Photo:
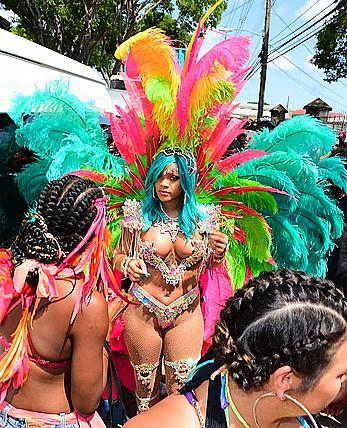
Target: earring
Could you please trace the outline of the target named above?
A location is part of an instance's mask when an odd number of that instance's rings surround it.
[[[155,189],[153,186],[152,190],[152,194],[154,199],[158,199],[156,195]]]
[[[296,405],[307,415],[310,420],[312,424],[313,428],[318,428],[318,426],[312,415],[306,407],[300,402],[286,393],[284,393],[284,397]],[[260,428],[257,417],[256,413],[256,409],[260,401],[265,398],[270,397],[275,397],[278,395],[277,394],[270,392],[271,393],[266,393],[257,398],[253,405],[253,416],[256,426],[256,428]]]

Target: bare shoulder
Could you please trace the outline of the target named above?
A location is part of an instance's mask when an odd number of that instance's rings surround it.
[[[124,426],[126,428],[142,428],[146,427],[157,428],[181,428],[186,426],[192,428],[201,428],[194,408],[190,405],[185,397],[181,395],[172,395],[158,403],[149,410],[129,420]]]

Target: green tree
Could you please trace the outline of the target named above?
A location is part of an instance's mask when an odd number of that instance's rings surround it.
[[[347,4],[346,0],[340,0],[337,4],[335,13],[332,18],[319,33],[316,48],[316,53],[311,62],[320,69],[323,69],[326,76],[324,80],[331,82],[338,80],[340,78],[347,77]]]
[[[143,0],[1,0],[0,7],[13,11],[18,17],[17,25],[12,30],[18,34],[87,65],[96,67],[106,78],[116,71],[118,66],[113,55],[116,47],[138,31],[154,26],[161,28],[171,37],[176,40],[179,47],[186,44],[199,18],[210,6],[214,4],[216,0],[175,0]],[[214,13],[207,23],[207,27],[217,25],[226,6],[224,2]]]

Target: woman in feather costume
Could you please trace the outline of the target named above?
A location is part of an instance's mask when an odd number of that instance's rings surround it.
[[[204,341],[208,342],[220,310],[231,293],[230,279],[234,288],[240,288],[248,278],[274,268],[275,262],[271,256],[271,230],[265,216],[280,224],[276,230],[282,229],[277,239],[286,242],[286,259],[305,267],[310,273],[324,274],[324,255],[332,248],[332,239],[341,233],[341,213],[324,191],[324,185],[319,183],[318,167],[302,153],[286,156],[297,176],[281,174],[280,152],[266,163],[271,165],[262,180],[267,158],[271,157],[271,146],[265,151],[260,144],[266,145],[266,131],[251,150],[221,160],[230,143],[241,131],[244,121],[230,119],[234,106],[232,102],[242,86],[247,64],[249,38],[237,37],[221,42],[199,58],[202,40],[199,36],[205,21],[220,1],[202,17],[188,47],[185,61],[181,71],[171,41],[158,29],[149,29],[131,38],[117,49],[116,56],[127,66],[124,78],[130,97],[126,110],[117,107],[119,117],[109,115],[114,142],[128,166],[124,179],[114,181],[101,180],[110,194],[111,226],[116,245],[114,256],[115,267],[132,281],[130,291],[138,305],[130,305],[124,313],[124,336],[136,377],[136,388],[139,412],[145,410],[157,400],[161,373],[161,357],[165,368],[167,391],[172,394],[184,381],[201,350],[203,332],[198,293],[199,287],[203,293],[202,309],[205,323]],[[306,126],[300,126],[307,153],[311,147],[306,140],[322,140],[312,157],[320,162],[319,152],[331,143],[329,132],[318,123],[306,120]],[[309,209],[310,203],[315,204],[312,219],[303,210]],[[277,247],[279,266],[282,261],[281,241]],[[312,233],[319,224],[321,230],[314,240]],[[248,174],[242,174],[242,165],[249,167]],[[287,131],[278,129],[282,140]],[[305,182],[300,183],[300,174],[305,175]],[[304,216],[308,217],[302,226],[298,227]],[[300,207],[301,197],[305,207]]]
[[[0,338],[1,346],[0,375],[0,420],[3,427],[30,425],[37,427],[60,427],[103,426],[101,419],[95,414],[106,380],[107,359],[103,357],[104,340],[111,330],[109,315],[112,322],[119,308],[119,302],[114,300],[109,305],[109,314],[106,302],[109,291],[121,295],[104,251],[110,235],[106,226],[106,208],[107,198],[102,189],[93,182],[72,175],[68,175],[47,184],[41,193],[36,207],[27,214],[10,249],[0,249]]]
[[[111,193],[111,209],[123,209],[123,217],[116,211],[113,234],[120,237],[114,255],[115,267],[132,281],[130,292],[138,305],[129,305],[124,314],[124,336],[136,379],[136,391],[139,412],[146,410],[158,399],[162,358],[165,369],[167,390],[169,394],[176,391],[184,382],[200,355],[203,341],[203,320],[200,307],[199,280],[206,267],[222,266],[228,247],[228,237],[219,227],[240,241],[246,240],[245,231],[235,223],[245,213],[254,218],[252,224],[262,243],[249,257],[250,265],[253,258],[261,267],[271,266],[269,229],[263,217],[230,196],[239,183],[222,188],[213,169],[224,153],[229,143],[240,131],[243,122],[233,121],[227,123],[226,116],[231,110],[230,103],[241,86],[248,57],[248,38],[235,38],[232,44],[224,43],[197,61],[200,43],[199,33],[212,8],[202,19],[189,47],[184,67],[181,73],[172,43],[160,30],[150,29],[135,36],[118,48],[116,56],[126,64],[126,79],[131,101],[126,112],[118,108],[120,119],[110,115],[111,127],[115,144],[129,166],[128,178],[112,183],[105,183],[105,189]],[[242,192],[276,190],[269,187],[263,188],[250,181]],[[197,197],[196,188],[205,191]],[[209,204],[203,204],[205,194]],[[237,279],[242,286],[243,280],[241,276]],[[219,168],[228,168],[223,162]],[[129,199],[122,200],[125,193]]]

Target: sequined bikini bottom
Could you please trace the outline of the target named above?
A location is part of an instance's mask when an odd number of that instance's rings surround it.
[[[177,299],[173,302],[166,306],[151,295],[147,292],[140,286],[133,282],[129,290],[137,300],[145,306],[149,311],[155,315],[161,328],[165,329],[171,326],[176,317],[188,308],[195,300],[199,294],[199,287],[197,286],[192,289],[182,296]]]

